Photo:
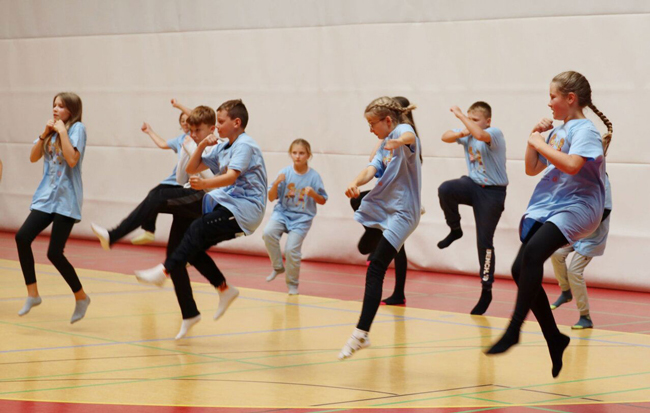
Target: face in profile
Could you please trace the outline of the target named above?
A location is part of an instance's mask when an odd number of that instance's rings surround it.
[[[370,114],[366,114],[366,119],[370,128],[370,132],[376,135],[380,139],[385,139],[389,135],[391,131],[390,127],[392,123],[390,117],[381,118],[374,116]]]

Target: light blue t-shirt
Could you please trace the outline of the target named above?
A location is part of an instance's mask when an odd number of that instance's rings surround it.
[[[233,185],[212,190],[203,197],[203,214],[212,212],[217,205],[221,205],[231,212],[239,225],[246,235],[251,235],[260,224],[263,218],[267,199],[267,174],[261,150],[255,141],[245,133],[241,133],[231,146],[229,141],[219,143],[210,153],[202,155],[202,161],[216,175],[225,174],[230,168],[241,173]]]
[[[484,130],[490,135],[491,139],[490,143],[483,142],[470,135],[460,138],[456,142],[464,147],[465,155],[469,176],[474,182],[480,185],[495,186],[507,186],[509,182],[506,171],[506,144],[504,136],[500,129],[494,127],[490,127]],[[462,129],[454,129],[454,132],[460,132]]]
[[[167,141],[167,145],[177,154],[177,162],[180,158],[181,153],[180,151],[186,135],[184,134]],[[177,165],[175,165],[172,174],[167,178],[161,182],[161,184],[178,186],[182,186],[176,181]]]
[[[81,219],[81,212],[83,200],[82,167],[86,143],[86,128],[81,122],[77,122],[68,129],[68,134],[71,145],[81,154],[76,166],[72,169],[65,160],[62,152],[50,152],[56,150],[53,144],[59,137],[56,132],[53,137],[51,149],[45,148],[44,157],[43,177],[33,197],[30,210],[36,210],[50,214],[54,213],[73,218],[78,223]],[[37,139],[34,143],[42,143]]]
[[[277,195],[278,201],[274,208],[271,219],[283,223],[289,232],[299,232],[305,237],[311,226],[312,221],[317,212],[317,203],[313,198],[306,195],[305,188],[310,187],[327,200],[328,196],[326,192],[321,178],[317,171],[311,168],[305,173],[301,175],[297,173],[292,165],[281,170],[277,175],[284,174],[286,179],[278,185]],[[272,185],[268,185],[270,190]]]
[[[415,134],[414,129],[409,124],[399,124],[382,143],[374,158],[369,165],[375,167],[379,178],[376,185],[363,199],[359,208],[355,213],[354,217],[356,221],[367,227],[378,228],[383,231],[383,235],[398,252],[405,241],[418,225],[421,214],[421,168],[420,153],[421,149],[419,137],[412,145],[403,145],[396,149],[391,151],[383,149],[388,140],[396,139],[408,132]]]
[[[606,219],[602,221],[598,227],[591,235],[576,242],[573,247],[575,251],[584,256],[592,257],[604,255],[609,229],[610,218],[611,214],[609,214]],[[610,183],[607,174],[605,177],[605,186],[606,192],[605,209],[612,211],[612,196]]]
[[[562,172],[540,155],[540,160],[548,165],[534,191],[526,211],[520,223],[520,239],[524,240],[536,220],[541,223],[554,222],[571,245],[590,234],[598,227],[602,218],[605,202],[605,159],[603,155],[602,140],[601,135],[589,119],[575,119],[551,130],[546,142],[556,149],[570,155],[578,155],[588,159],[579,172],[573,176]]]

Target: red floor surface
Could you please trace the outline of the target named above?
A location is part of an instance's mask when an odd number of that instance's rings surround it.
[[[478,277],[409,270],[406,287],[407,306],[411,307],[465,313],[471,310],[480,294],[480,283]],[[617,331],[650,334],[650,293],[590,288],[589,295],[592,317],[597,327]],[[165,249],[156,245],[135,247],[127,244],[118,244],[109,252],[103,251],[97,241],[70,239],[66,248],[66,255],[75,267],[86,268],[130,274],[136,269],[149,268],[163,261]],[[359,266],[310,262],[302,262],[300,294],[358,301],[362,299],[365,282],[365,268]],[[111,412],[210,413],[223,412],[253,413],[289,411],[293,413],[312,412],[368,412],[368,409],[238,409],[178,407],[152,407],[22,402],[0,400],[0,412],[45,412],[50,413]],[[264,279],[270,270],[270,262],[267,257],[247,256],[211,252],[211,254],[230,283],[236,286],[273,291],[287,291],[283,282],[266,283]],[[494,412],[521,412],[544,411],[577,413],[590,412],[614,412],[621,413],[650,411],[650,403],[631,404],[573,405],[534,407],[512,407],[477,409],[457,408],[435,409],[372,409],[372,412],[439,412],[452,413],[485,411]],[[516,286],[511,280],[497,279],[493,289],[493,301],[486,315],[508,318],[511,314],[516,293]],[[0,259],[19,260],[12,233],[0,232]],[[578,315],[574,302],[554,311],[558,324],[571,325],[577,321]],[[49,238],[40,236],[34,242],[33,247],[36,263],[49,264],[46,254]],[[544,287],[552,302],[561,291],[558,286],[546,283]],[[393,270],[388,271],[384,290],[386,295],[391,292],[394,281]],[[192,268],[190,273],[193,281],[206,281]]]

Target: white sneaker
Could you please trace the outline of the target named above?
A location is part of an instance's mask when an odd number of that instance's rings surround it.
[[[153,232],[145,231],[144,233],[132,239],[131,242],[134,245],[141,245],[148,244],[154,241],[155,241],[155,235]]]
[[[144,270],[135,271],[135,275],[139,282],[156,285],[162,287],[166,280],[167,276],[163,264],[159,264],[152,268]]]
[[[342,349],[338,356],[339,360],[343,360],[349,358],[357,351],[361,349],[369,347],[371,344],[369,339],[368,332],[363,331],[356,328]]]
[[[266,277],[266,281],[269,282],[273,281],[278,275],[284,273],[286,269],[282,268],[281,270],[276,270],[274,269],[270,275]]]
[[[218,290],[219,297],[219,302],[217,310],[214,316],[214,320],[216,320],[223,316],[226,311],[232,303],[239,295],[239,290],[232,286],[228,286],[224,291]]]
[[[299,295],[298,287],[293,285],[289,285],[288,288],[288,294],[291,295]]]
[[[98,238],[103,249],[106,250],[111,250],[110,242],[110,238],[108,230],[94,223],[91,223],[91,228],[93,232]]]

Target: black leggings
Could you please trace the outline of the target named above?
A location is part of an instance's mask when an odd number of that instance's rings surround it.
[[[392,296],[396,298],[405,298],[405,284],[407,273],[407,268],[408,262],[404,245],[394,258],[395,268],[395,286]],[[358,250],[362,255],[370,254],[375,251],[379,242],[383,236],[381,230],[376,228],[369,228],[364,226],[365,231],[358,243]],[[356,211],[360,208],[361,201],[370,191],[363,191],[358,198],[351,198],[350,203],[353,210]]]
[[[559,332],[551,310],[548,298],[542,286],[543,270],[543,264],[557,249],[567,244],[567,240],[556,225],[550,222],[543,223],[536,223],[531,229],[523,243],[512,266],[512,276],[518,287],[517,299],[511,322],[513,328],[520,328],[528,313],[531,309],[539,323],[546,339],[551,338]]]
[[[382,235],[375,250],[370,257],[370,264],[367,270],[365,291],[361,315],[358,323],[357,328],[364,331],[369,331],[380,304],[384,277],[390,262],[396,257],[397,253],[395,249],[386,239],[383,235]]]
[[[72,218],[56,214],[50,214],[35,210],[32,210],[24,223],[16,234],[15,238],[18,251],[19,259],[25,280],[26,285],[30,285],[36,283],[36,279],[34,257],[31,245],[34,239],[45,229],[53,223],[47,255],[48,258],[56,268],[74,293],[81,290],[82,286],[76,273],[73,267],[64,255],[64,249],[69,236],[76,221]]]

